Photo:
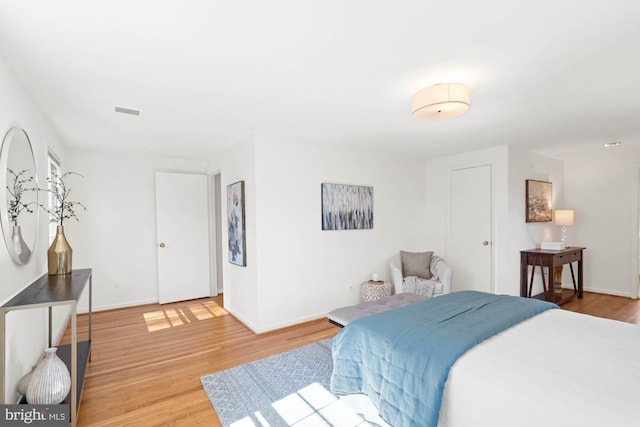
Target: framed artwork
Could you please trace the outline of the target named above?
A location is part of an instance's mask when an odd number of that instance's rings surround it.
[[[241,266],[246,266],[245,214],[245,204],[244,181],[240,181],[227,186],[227,207],[228,229],[228,242],[229,262]]]
[[[550,182],[534,180],[526,180],[526,222],[548,222],[552,221],[552,183]]]
[[[373,229],[373,187],[339,184],[321,183],[322,212],[322,230]]]

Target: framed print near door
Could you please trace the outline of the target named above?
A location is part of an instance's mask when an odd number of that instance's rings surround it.
[[[543,181],[531,180],[526,180],[526,222],[548,222],[552,221],[552,183]]]
[[[245,228],[245,204],[244,181],[240,181],[227,186],[227,207],[228,229],[228,242],[229,262],[241,266],[246,266],[246,251]]]

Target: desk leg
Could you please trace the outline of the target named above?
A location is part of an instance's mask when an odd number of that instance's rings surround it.
[[[71,426],[76,427],[78,414],[77,407],[77,386],[78,376],[77,353],[77,303],[75,300],[71,306],[71,399],[70,406]]]
[[[582,255],[580,259],[578,262],[578,298],[582,298],[583,296],[583,264]]]
[[[88,325],[88,333],[89,347],[89,351],[88,360],[91,361],[92,351],[91,347],[92,341],[92,274],[89,278],[89,302]]]
[[[8,404],[7,399],[5,394],[6,382],[6,377],[5,356],[6,352],[5,335],[5,321],[6,311],[2,310],[0,313],[0,368],[2,369],[1,374],[2,379],[0,391],[0,404]]]
[[[574,293],[576,293],[578,292],[576,284],[576,280],[575,277],[572,263],[569,263],[572,279],[572,281],[574,289]]]
[[[545,300],[550,302],[554,302],[555,300],[554,281],[554,277],[555,267],[552,263],[552,265],[547,267],[548,284],[548,288],[545,288]]]
[[[529,283],[527,297],[531,298],[532,296],[532,289],[534,280],[536,265],[537,264],[533,264],[532,267],[531,271],[531,275]]]
[[[53,318],[52,311],[53,307],[49,305],[48,310],[48,347],[52,347],[53,346],[52,337],[52,326]]]
[[[520,273],[521,277],[520,284],[520,297],[530,297],[531,295],[527,293],[527,275],[528,269],[527,258],[525,254],[521,254],[521,269]]]
[[[542,260],[543,259],[540,259],[540,263],[539,265],[541,273],[541,276],[543,284],[543,292],[545,300],[549,301],[549,287],[547,286],[547,282],[545,278],[544,266]],[[552,275],[550,272],[549,277],[549,284],[552,284]]]

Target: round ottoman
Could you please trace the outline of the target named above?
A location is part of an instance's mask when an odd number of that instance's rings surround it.
[[[365,302],[369,301],[373,301],[392,294],[392,284],[387,282],[379,281],[368,281],[361,284],[360,289],[360,297],[361,301]]]

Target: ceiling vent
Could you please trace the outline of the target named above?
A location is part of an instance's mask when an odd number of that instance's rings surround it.
[[[127,108],[116,106],[115,108],[115,112],[132,115],[137,116],[139,116],[141,112],[138,110]]]

